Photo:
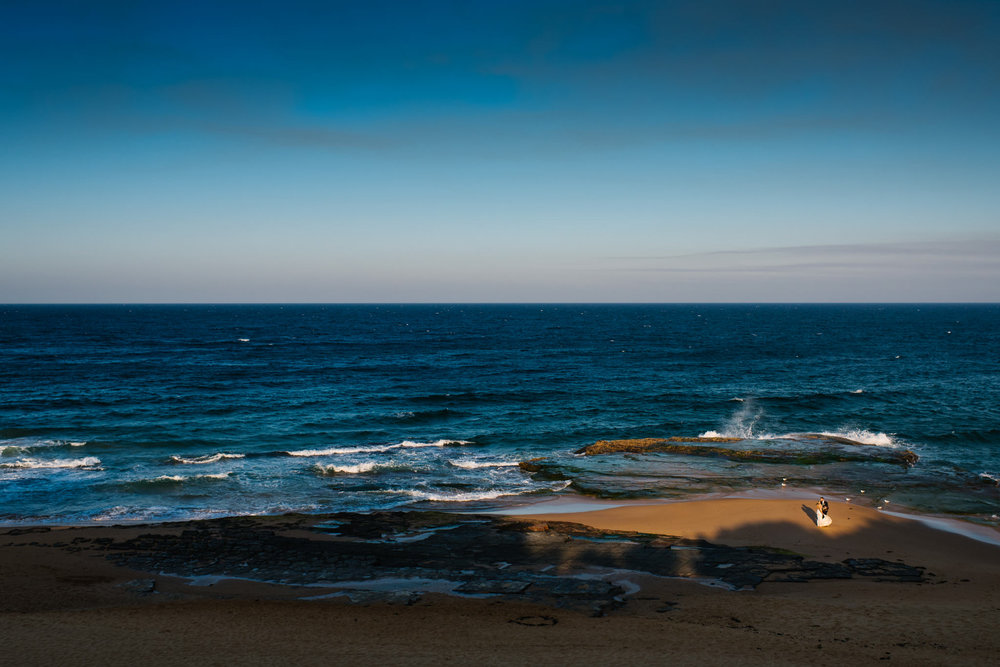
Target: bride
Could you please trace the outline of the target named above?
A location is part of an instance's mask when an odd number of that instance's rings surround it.
[[[832,519],[828,513],[829,509],[827,504],[822,497],[817,503],[815,512],[816,520],[816,525],[820,527],[825,527],[832,524]]]

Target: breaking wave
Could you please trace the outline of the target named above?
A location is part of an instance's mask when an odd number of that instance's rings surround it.
[[[192,464],[196,465],[203,464],[208,464],[227,459],[240,459],[245,458],[245,454],[238,454],[224,453],[220,452],[214,454],[188,458],[174,455],[170,457],[171,462],[179,464]]]
[[[128,488],[137,489],[155,487],[167,487],[195,482],[206,482],[226,480],[230,477],[231,473],[220,473],[216,474],[203,474],[186,476],[180,475],[164,475],[153,478],[141,479],[123,483],[121,486]]]
[[[442,502],[471,502],[491,500],[503,497],[533,494],[558,492],[568,487],[571,482],[565,481],[551,487],[545,487],[528,490],[520,489],[487,489],[459,492],[448,492],[413,489],[400,490],[396,492],[412,497],[415,502],[425,501]]]
[[[460,446],[473,444],[469,441],[443,439],[427,443],[409,441],[388,445],[380,445],[364,447],[336,447],[325,449],[313,449],[290,451],[284,453],[290,456],[299,457],[309,457],[354,454],[381,453],[397,449]]]
[[[856,429],[839,432],[822,432],[818,434],[832,438],[848,440],[861,444],[885,447],[895,447],[899,446],[892,435],[880,432],[874,432],[862,429]]]
[[[318,464],[312,467],[322,475],[326,476],[363,474],[377,472],[415,472],[415,469],[409,466],[389,464],[381,464],[373,462],[364,462],[356,464],[336,465],[337,464],[325,465]]]
[[[101,461],[96,457],[87,457],[78,459],[51,459],[47,460],[32,458],[26,458],[17,460],[12,462],[0,463],[0,468],[11,469],[95,469],[99,468]]]
[[[854,444],[884,447],[899,447],[900,445],[891,434],[862,430],[828,431],[813,433],[763,434],[752,436],[737,435],[730,432],[721,432],[710,430],[700,434],[699,438],[736,438],[742,440],[814,440],[824,438],[843,444]]]
[[[36,440],[25,438],[10,440],[0,442],[0,456],[15,456],[27,453],[35,449],[44,449],[60,447],[81,447],[86,445],[87,441],[51,440]]]
[[[496,462],[473,460],[449,460],[448,463],[453,466],[464,469],[500,468],[505,467],[516,467],[520,465],[519,462],[514,462],[506,461]]]

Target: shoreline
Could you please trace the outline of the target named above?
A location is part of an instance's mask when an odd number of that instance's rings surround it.
[[[489,510],[473,513],[529,517],[539,515],[573,515],[618,508],[660,506],[726,500],[761,500],[813,502],[820,496],[836,499],[836,495],[812,489],[795,488],[774,490],[764,489],[733,493],[706,494],[689,498],[638,499],[608,500],[579,495],[567,496],[530,503],[508,509]],[[955,534],[996,546],[1000,546],[1000,525],[987,525],[962,516],[921,512],[904,506],[899,511],[882,508],[874,509],[886,515],[918,522],[940,531]],[[871,509],[876,503],[855,499],[845,505]]]
[[[909,664],[986,663],[1000,650],[1000,638],[990,631],[1000,619],[1000,572],[996,568],[1000,547],[861,505],[831,501],[832,527],[819,529],[806,511],[812,504],[799,497],[776,500],[734,498],[621,505],[588,511],[510,515],[419,510],[354,514],[237,517],[168,523],[0,528],[0,619],[13,637],[7,650],[20,664],[83,663],[211,664],[220,660],[262,665],[282,659],[312,665],[348,658],[361,664],[439,664],[444,655],[491,664],[512,664],[541,659],[564,663],[602,656],[619,661],[719,664],[739,655],[746,664],[854,664],[901,658]]]

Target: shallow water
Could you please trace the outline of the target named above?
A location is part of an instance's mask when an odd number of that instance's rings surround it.
[[[251,513],[341,511],[403,506],[488,508],[563,493],[580,493],[603,498],[671,498],[788,486],[821,488],[882,499],[923,511],[964,514],[989,522],[1000,510],[1000,307],[992,305],[802,306],[685,305],[357,306],[0,306],[0,520],[8,523],[154,520]],[[581,457],[575,451],[598,440],[698,435],[735,437],[732,456],[662,453]],[[886,462],[881,454],[906,450],[920,456],[915,465]],[[526,473],[515,464],[538,456],[546,459],[540,473]]]

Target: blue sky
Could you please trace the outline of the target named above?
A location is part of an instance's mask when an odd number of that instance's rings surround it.
[[[544,2],[58,2],[0,2],[0,302],[542,302],[998,301],[1000,280],[1000,2]]]

